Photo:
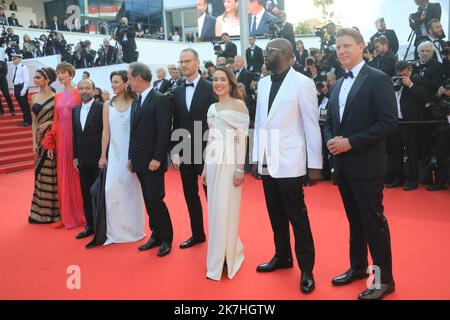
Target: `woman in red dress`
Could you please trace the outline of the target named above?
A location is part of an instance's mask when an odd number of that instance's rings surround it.
[[[64,86],[64,90],[56,94],[55,99],[55,104],[54,119],[52,129],[46,136],[43,143],[48,151],[48,155],[50,159],[56,158],[57,166],[58,190],[61,218],[62,220],[54,224],[54,227],[59,228],[63,227],[70,228],[74,228],[82,226],[86,224],[83,211],[83,202],[82,198],[78,172],[73,162],[72,118],[72,109],[76,106],[81,104],[78,89],[74,87],[72,80],[75,75],[75,70],[73,66],[67,62],[63,62],[57,66],[56,71],[59,82]]]

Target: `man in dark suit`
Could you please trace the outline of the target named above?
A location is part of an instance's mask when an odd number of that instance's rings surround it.
[[[141,185],[152,233],[147,243],[139,247],[139,251],[146,251],[158,246],[160,247],[157,254],[160,258],[170,253],[173,239],[173,229],[168,209],[164,201],[165,193],[164,177],[168,167],[167,155],[169,148],[172,122],[169,98],[151,88],[152,75],[150,70],[144,63],[134,63],[129,66],[128,77],[132,90],[139,95],[138,99],[132,104],[129,152],[129,167],[132,172],[136,172]]]
[[[123,62],[128,63],[137,62],[139,54],[137,50],[136,39],[135,41],[136,33],[133,27],[128,25],[128,19],[122,16],[120,25],[115,37],[116,40],[120,43],[122,47],[123,57]]]
[[[2,60],[0,60],[0,89],[7,102],[8,106],[9,109],[12,115],[16,115],[15,114],[13,103],[11,97],[9,93],[8,82],[6,77],[8,72],[8,66],[6,62]],[[1,100],[1,95],[0,97],[0,115],[4,115],[4,109]]]
[[[427,25],[427,36],[424,37],[421,43],[428,41],[432,43],[434,51],[433,58],[441,63],[443,62],[444,55],[443,51],[447,46],[446,41],[442,40],[445,38],[444,30],[440,21],[436,19],[431,19]],[[417,46],[415,54],[416,59],[418,59],[418,46]]]
[[[224,1],[222,0],[209,0],[207,1],[211,6],[211,10],[210,14],[215,17],[217,17],[223,14],[225,10],[224,3]]]
[[[175,89],[173,93],[173,131],[174,139],[178,133],[182,134],[181,141],[177,140],[172,141],[171,148],[172,161],[175,168],[180,170],[185,200],[188,208],[192,234],[191,238],[181,244],[180,248],[185,249],[199,243],[205,242],[206,237],[204,232],[202,207],[199,195],[198,177],[201,176],[203,169],[203,153],[206,143],[203,139],[204,133],[208,130],[207,117],[207,113],[210,107],[216,100],[213,91],[212,83],[204,79],[199,75],[198,70],[200,64],[200,60],[197,52],[192,49],[184,49],[180,55],[180,64],[183,75],[187,82],[182,86]],[[206,196],[206,187],[202,186],[204,190]]]
[[[261,73],[261,69],[264,62],[263,52],[261,48],[256,45],[256,36],[250,34],[249,38],[249,42],[250,46],[246,51],[247,69],[251,72],[259,74]]]
[[[278,17],[281,22],[280,28],[281,27],[280,31],[278,33],[278,37],[281,38],[288,40],[291,44],[293,48],[296,48],[295,34],[293,25],[291,23],[287,22],[287,16],[285,12],[284,11],[280,11]],[[296,61],[300,61],[301,59],[300,55],[299,55],[297,50],[294,50],[294,54],[296,58]]]
[[[379,36],[384,36],[388,39],[390,48],[394,55],[397,55],[399,47],[399,42],[396,34],[394,30],[388,29],[387,30],[386,24],[384,18],[381,18],[376,20],[375,24],[378,31],[370,38],[370,41],[373,47],[375,44],[375,39],[381,37]]]
[[[381,283],[376,283],[359,295],[359,299],[364,300],[381,299],[395,290],[395,286],[392,271],[392,261],[389,226],[383,212],[383,179],[385,175],[385,139],[395,131],[398,123],[394,89],[390,78],[385,74],[366,65],[363,59],[364,40],[361,34],[353,29],[340,29],[337,34],[337,54],[340,62],[347,72],[335,85],[332,91],[324,133],[328,149],[334,157],[335,173],[350,226],[350,261],[351,267],[348,271],[332,280],[333,285],[337,286],[349,284],[359,279],[367,278],[368,257],[367,244],[369,247],[374,263],[377,279],[381,278]]]
[[[8,17],[8,23],[9,25],[14,27],[15,26],[20,26],[18,27],[22,26],[20,25],[17,18],[16,17],[15,13],[12,13],[10,17]]]
[[[441,20],[442,10],[440,3],[430,3],[429,0],[415,0],[416,5],[418,5],[418,11],[409,17],[410,27],[415,31],[416,35],[415,46],[417,46],[427,35],[427,25],[430,20],[435,19]]]
[[[153,84],[155,90],[163,94],[167,93],[171,88],[171,84],[170,81],[165,78],[166,76],[166,72],[164,68],[158,68],[157,71],[157,79]]]
[[[207,0],[197,0],[197,5],[198,27],[198,36],[204,41],[209,41],[215,38],[215,33],[216,17],[212,16],[207,13]],[[222,4],[223,6],[223,1]]]
[[[391,156],[392,172],[396,175],[394,181],[387,185],[388,188],[396,187],[402,185],[404,172],[403,159],[403,150],[405,150],[407,156],[408,170],[406,174],[406,183],[404,187],[404,191],[411,191],[417,189],[418,183],[418,166],[420,125],[415,124],[403,123],[401,122],[420,121],[424,121],[424,115],[425,105],[427,102],[427,94],[425,86],[415,83],[413,78],[410,64],[406,61],[399,61],[396,65],[397,76],[402,77],[402,84],[395,86],[397,101],[398,118],[401,126],[388,140],[387,151]]]
[[[272,20],[272,21],[276,21],[276,17],[266,11],[264,7],[266,0],[248,0],[247,3],[248,3],[249,25],[249,30],[251,34],[258,36],[262,36],[269,33],[269,26],[268,22]]]
[[[56,16],[54,16],[52,20],[49,24],[49,27],[51,31],[61,31],[61,27],[62,28],[58,20],[58,17]]]
[[[380,36],[379,38],[375,39],[374,44],[377,55],[375,59],[375,64],[377,69],[384,72],[391,77],[395,75],[395,67],[396,59],[394,53],[390,50],[388,38],[384,36]]]
[[[103,104],[95,102],[94,98],[95,90],[95,84],[90,80],[86,79],[79,82],[78,87],[80,96],[82,101],[82,105],[78,106],[72,110],[73,149],[74,164],[79,172],[81,189],[83,200],[83,206],[87,224],[84,231],[78,234],[76,238],[80,239],[88,237],[94,233],[94,226],[92,205],[91,188],[97,179],[99,174],[98,162],[101,155],[101,145],[103,125],[102,117],[103,113]]]
[[[233,68],[237,78],[238,82],[244,84],[246,88],[247,95],[251,95],[252,93],[251,84],[252,82],[255,78],[254,74],[248,71],[245,67],[245,63],[244,59],[240,56],[236,56],[234,60]]]
[[[237,54],[237,46],[232,42],[228,33],[223,33],[221,36],[222,41],[225,45],[225,50],[221,53],[220,57],[230,58],[234,58]]]

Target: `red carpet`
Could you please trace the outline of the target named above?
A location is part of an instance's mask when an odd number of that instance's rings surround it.
[[[184,251],[178,249],[178,244],[190,236],[188,215],[182,194],[181,183],[178,173],[172,170],[167,175],[167,203],[171,213],[174,227],[174,248],[171,254],[164,258],[158,258],[155,251],[140,253],[137,249],[138,244],[116,245],[87,250],[83,247],[89,240],[75,240],[74,235],[81,230],[56,230],[48,226],[31,225],[27,223],[33,184],[33,173],[29,172],[0,177],[0,209],[2,220],[0,227],[0,299],[246,299],[354,299],[366,286],[362,281],[346,287],[335,288],[330,285],[331,278],[348,268],[348,227],[337,189],[327,182],[305,190],[317,253],[315,272],[317,290],[311,295],[306,297],[299,292],[299,282],[300,272],[298,267],[269,274],[256,274],[255,269],[256,265],[271,258],[274,250],[271,231],[260,182],[248,177],[245,183],[240,235],[245,247],[246,259],[242,269],[232,282],[224,278],[219,284],[205,279],[206,244]],[[450,299],[450,191],[434,193],[428,193],[422,189],[409,194],[400,190],[389,190],[385,192],[385,206],[391,229],[395,278],[398,290],[388,299]],[[81,290],[70,290],[66,289],[67,269],[71,264],[81,267]]]

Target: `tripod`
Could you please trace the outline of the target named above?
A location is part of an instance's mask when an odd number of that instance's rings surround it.
[[[409,45],[408,46],[407,50],[403,59],[403,60],[407,60],[406,59],[410,51],[411,47],[415,40],[416,36],[416,34],[415,30],[412,30],[408,38]]]
[[[118,64],[119,60],[119,43],[116,39],[115,44],[115,46],[113,52],[113,53],[109,62],[109,65]]]

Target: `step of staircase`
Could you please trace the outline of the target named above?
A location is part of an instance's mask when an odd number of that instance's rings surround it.
[[[26,162],[11,164],[13,165],[0,165],[0,175],[2,175],[14,173],[31,170],[32,169],[34,168],[34,163],[29,161],[26,161]]]
[[[0,158],[14,155],[18,155],[23,154],[32,153],[32,146],[19,146],[17,147],[13,147],[0,149]]]
[[[32,147],[33,142],[32,141],[32,137],[30,133],[30,137],[17,139],[10,140],[4,141],[0,139],[0,151],[1,149],[12,148],[16,147],[25,146]]]
[[[26,154],[13,155],[4,157],[0,157],[0,166],[5,165],[13,165],[18,163],[29,162],[33,162],[34,158],[34,154],[32,153],[24,153]]]
[[[17,139],[32,137],[32,134],[30,129],[29,131],[21,132],[10,133],[0,134],[0,141],[14,140]]]
[[[31,132],[31,128],[29,127],[24,127],[16,125],[11,125],[13,126],[0,126],[0,135],[3,134],[13,133],[18,132]],[[18,123],[20,123],[19,121]]]
[[[0,118],[0,128],[4,127],[17,126],[19,126],[17,125],[23,122],[24,121],[20,118],[22,117],[17,117],[11,118],[13,117],[8,118],[4,118],[5,116],[1,117]]]

